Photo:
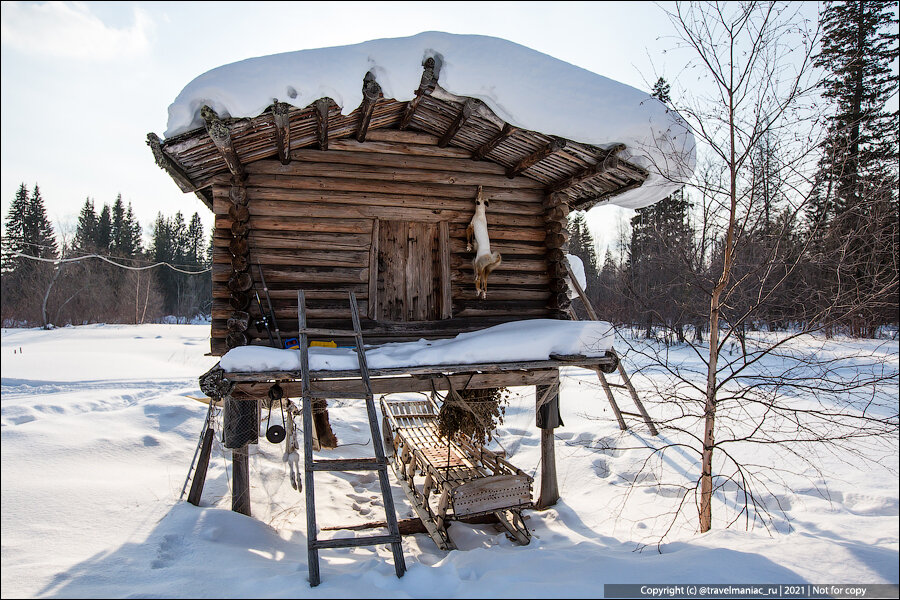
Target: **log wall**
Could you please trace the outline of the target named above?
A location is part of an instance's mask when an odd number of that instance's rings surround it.
[[[434,136],[391,130],[377,130],[363,144],[352,140],[331,140],[327,151],[308,149],[292,151],[288,165],[275,158],[246,164],[246,178],[238,184],[246,193],[249,218],[246,222],[251,274],[265,304],[255,264],[262,266],[283,338],[297,336],[296,289],[306,290],[309,327],[351,329],[346,292],[354,291],[360,306],[366,340],[373,343],[448,336],[513,320],[559,317],[559,274],[552,269],[559,258],[559,216],[551,211],[541,184],[524,177],[508,178],[502,165],[471,160],[469,152],[456,148],[438,148]],[[399,314],[395,308],[378,307],[376,299],[385,297],[384,280],[370,275],[393,267],[384,263],[395,255],[378,246],[391,238],[384,232],[397,230],[413,223],[409,230],[436,236],[433,241],[409,243],[418,260],[408,262],[432,281],[433,296],[414,300],[424,307],[411,310],[415,319],[427,314],[432,320],[388,321]],[[234,182],[223,177],[212,185],[215,216],[213,276],[212,354],[220,355],[227,351],[228,320],[234,314],[228,282],[236,273],[231,244],[235,237]],[[472,261],[474,253],[466,251],[466,227],[473,214],[477,186],[481,184],[490,203],[487,214],[492,249],[502,253],[502,263],[488,278],[487,300],[476,299]],[[268,336],[251,326],[245,332],[250,342],[268,345]],[[251,323],[259,314],[254,296],[249,309]],[[418,277],[413,269],[406,276]]]

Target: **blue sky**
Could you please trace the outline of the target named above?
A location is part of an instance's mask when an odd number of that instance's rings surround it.
[[[39,184],[52,221],[64,233],[73,233],[79,209],[89,195],[98,206],[113,202],[120,192],[146,229],[160,210],[166,214],[199,212],[208,227],[212,221],[210,213],[193,194],[185,194],[155,165],[145,141],[147,132],[164,133],[168,106],[191,79],[217,66],[257,56],[304,49],[350,44],[378,38],[406,36],[429,30],[488,35],[505,38],[646,91],[660,74],[671,80],[679,78],[686,57],[676,50],[672,28],[663,10],[665,3],[635,2],[362,2],[153,2],[50,3],[2,2],[2,142],[0,148],[0,197],[4,219],[19,183]],[[619,210],[595,209],[588,217],[598,237],[612,238]],[[819,3],[810,2],[802,8],[814,18]]]

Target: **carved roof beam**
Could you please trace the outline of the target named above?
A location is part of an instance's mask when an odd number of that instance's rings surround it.
[[[616,154],[625,148],[621,143],[608,150],[603,158],[596,164],[585,168],[571,176],[549,186],[547,189],[550,193],[562,192],[587,180],[616,168],[620,164]]]
[[[201,115],[205,122],[207,132],[224,160],[229,171],[236,177],[243,178],[244,174],[243,166],[239,158],[234,149],[230,128],[219,117],[214,110],[205,104],[201,109]]]
[[[363,92],[363,101],[360,108],[360,124],[357,133],[356,138],[358,142],[364,142],[374,109],[377,102],[382,93],[381,87],[375,80],[375,75],[370,70],[364,77],[362,90]]]
[[[151,148],[156,164],[170,175],[183,192],[197,191],[197,186],[191,179],[184,168],[173,158],[166,153],[162,148],[160,138],[154,133],[147,133],[147,145]]]
[[[317,142],[320,150],[326,151],[328,147],[329,112],[331,103],[331,98],[321,98],[314,103],[315,109],[315,114],[317,129],[316,128]]]
[[[415,97],[408,103],[399,127],[401,130],[406,129],[411,122],[418,105],[423,97],[431,94],[437,84],[439,74],[440,66],[433,57],[428,57],[423,64],[424,69],[419,87],[415,92]]]
[[[290,105],[275,100],[272,109],[276,146],[279,158],[282,164],[286,165],[290,163],[290,138],[291,140],[289,116]]]
[[[538,150],[520,160],[517,164],[507,169],[506,174],[508,178],[513,178],[525,170],[543,160],[552,154],[566,148],[566,140],[562,138],[553,137],[551,141]]]
[[[487,155],[504,141],[519,129],[505,122],[500,131],[476,150],[471,158],[474,160],[483,160]]]
[[[437,145],[442,148],[446,147],[449,143],[475,111],[480,101],[469,98],[463,105],[459,113],[443,136],[439,140]]]

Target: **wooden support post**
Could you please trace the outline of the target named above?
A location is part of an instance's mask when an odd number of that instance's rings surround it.
[[[357,133],[356,138],[358,142],[364,142],[375,106],[382,92],[379,85],[375,80],[375,75],[370,70],[364,78],[363,87],[363,101],[360,107],[360,124]]]
[[[286,165],[290,163],[290,142],[291,138],[290,131],[289,115],[290,105],[275,100],[272,110],[276,145],[279,158],[282,164]]]
[[[251,517],[249,474],[249,463],[248,446],[244,445],[232,450],[232,510]]]
[[[553,137],[553,139],[543,147],[523,158],[515,165],[507,169],[506,174],[507,178],[513,178],[528,168],[539,162],[552,154],[565,148],[567,143],[564,138]]]
[[[231,174],[240,179],[244,179],[245,174],[243,166],[238,156],[235,151],[231,135],[230,129],[219,117],[214,110],[205,104],[201,109],[201,115],[205,122],[207,132],[223,159]]]
[[[562,424],[559,412],[559,372],[557,368],[551,372],[552,379],[548,385],[535,386],[536,396],[538,425],[541,429],[541,481],[540,494],[535,508],[539,510],[548,508],[556,503],[559,498],[554,442],[555,442],[554,429]]]
[[[423,97],[431,94],[437,84],[440,68],[433,57],[428,57],[423,64],[424,68],[419,87],[415,92],[415,97],[408,103],[400,124],[399,129],[404,130],[409,126],[416,110]]]
[[[197,465],[193,477],[190,491],[188,497],[188,502],[196,506],[199,506],[207,474],[213,439],[214,439],[214,432],[211,428],[207,428],[205,432]]]
[[[319,149],[325,151],[328,149],[328,141],[329,113],[331,102],[330,98],[321,98],[314,103],[315,108],[316,122],[317,126],[316,133]]]
[[[559,498],[559,494],[555,458],[555,451],[554,442],[555,440],[554,431],[549,429],[541,429],[541,478],[540,495],[535,506],[536,510],[542,510],[555,505]]]

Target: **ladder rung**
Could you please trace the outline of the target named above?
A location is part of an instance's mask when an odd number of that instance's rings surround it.
[[[385,468],[386,463],[379,463],[377,459],[373,458],[365,458],[363,459],[334,459],[314,460],[311,466],[311,470],[316,471],[352,471],[369,470],[373,471],[380,470]]]
[[[303,328],[298,331],[298,335],[302,334],[318,336],[352,337],[356,337],[356,332],[352,330],[331,329],[325,328]]]
[[[627,389],[627,386],[622,384],[608,383],[608,386],[612,388]]]
[[[358,538],[342,538],[326,540],[318,540],[308,543],[310,547],[315,549],[353,547],[397,543],[401,542],[400,536],[386,535],[381,536],[370,536]]]
[[[630,416],[634,417],[643,418],[641,414],[624,411],[620,411],[621,414]]]

